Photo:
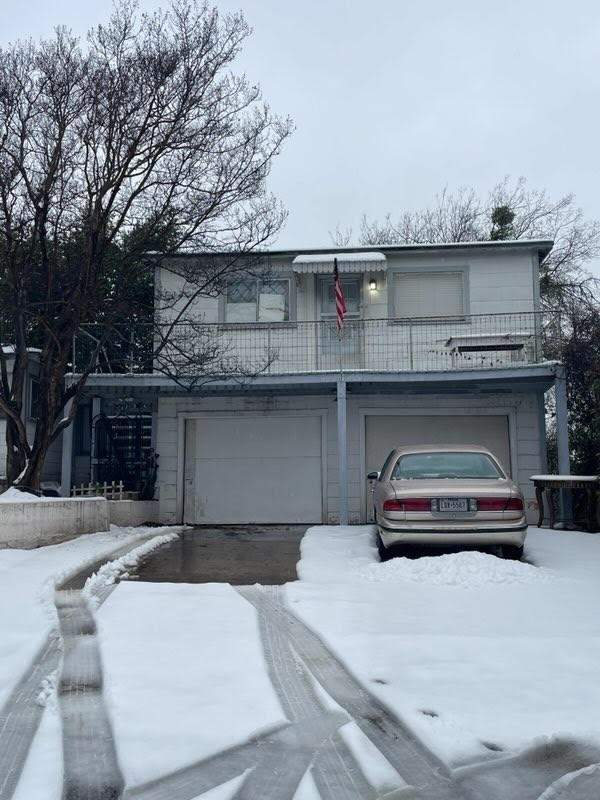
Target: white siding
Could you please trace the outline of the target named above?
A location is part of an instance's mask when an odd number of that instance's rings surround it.
[[[511,421],[513,475],[525,493],[530,517],[534,519],[535,499],[529,476],[546,468],[542,461],[544,449],[540,436],[539,407],[535,393],[451,395],[433,394],[371,395],[348,396],[348,491],[351,522],[355,523],[365,519],[366,480],[364,460],[364,416],[374,410],[400,411],[417,415],[444,412],[450,414],[508,414]],[[177,521],[177,482],[178,464],[183,455],[178,452],[179,417],[191,412],[258,412],[267,414],[271,411],[306,412],[312,409],[324,412],[324,434],[327,448],[326,503],[324,519],[337,522],[339,490],[337,473],[336,407],[335,398],[331,396],[198,398],[186,396],[160,399],[159,404],[157,440],[160,467],[158,478],[161,520],[166,523]]]
[[[387,272],[364,272],[363,279],[362,314],[365,319],[386,319],[389,313],[387,284],[392,282],[395,270],[420,272],[438,269],[466,271],[467,277],[466,314],[490,314],[528,312],[535,310],[538,273],[536,258],[532,253],[525,251],[512,251],[486,252],[466,251],[463,253],[400,253],[387,255]],[[297,320],[315,320],[319,318],[319,308],[316,293],[317,282],[314,275],[304,274],[296,278]],[[199,298],[191,307],[190,314],[207,322],[218,322],[219,302],[217,298]],[[183,284],[181,278],[164,270],[160,270],[160,284],[165,291],[179,291]],[[272,269],[291,269],[292,256],[285,259],[279,258]],[[371,276],[377,280],[377,290],[371,291],[368,284]],[[184,291],[192,291],[192,286],[184,287]]]

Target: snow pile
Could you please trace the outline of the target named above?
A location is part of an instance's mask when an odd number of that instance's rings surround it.
[[[114,584],[117,579],[128,576],[128,571],[138,565],[145,556],[167,543],[178,538],[182,526],[178,526],[169,533],[157,536],[133,549],[125,555],[103,565],[98,571],[88,578],[83,590],[84,596],[93,601],[95,593],[103,587]]]
[[[0,502],[37,502],[49,499],[64,499],[62,498],[52,498],[40,497],[31,493],[22,491],[14,487],[10,487],[0,495]]]
[[[491,584],[508,584],[521,583],[530,584],[534,582],[551,580],[555,575],[552,571],[535,567],[529,564],[516,561],[505,560],[492,555],[474,551],[468,551],[413,559],[405,558],[395,558],[383,563],[372,563],[357,570],[356,575],[359,580],[374,583],[408,581],[440,586],[455,586],[463,588],[474,588]]]
[[[45,707],[48,705],[56,706],[57,698],[58,670],[55,670],[45,677],[44,677],[40,685],[40,690],[35,701],[38,706]]]
[[[298,577],[303,581],[323,583],[355,581],[357,572],[378,560],[377,549],[374,543],[375,526],[319,526],[308,529],[301,542],[301,559],[297,566]]]

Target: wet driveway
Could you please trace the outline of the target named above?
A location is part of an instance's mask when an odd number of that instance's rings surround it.
[[[198,527],[183,532],[180,538],[155,551],[131,574],[130,578],[151,582],[179,582],[192,583],[225,582],[235,585],[251,585],[255,583],[266,585],[278,585],[297,579],[296,565],[300,558],[300,542],[307,526],[277,526]]]

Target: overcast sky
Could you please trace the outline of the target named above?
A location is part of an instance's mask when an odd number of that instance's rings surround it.
[[[600,218],[599,120],[600,116],[600,4],[591,0],[505,0],[501,3],[484,0],[260,0],[219,0],[218,7],[227,11],[242,8],[254,31],[238,64],[252,80],[261,84],[265,98],[276,112],[292,115],[298,129],[273,168],[270,186],[289,209],[289,220],[277,243],[281,246],[302,247],[332,244],[329,234],[337,225],[359,227],[363,212],[374,218],[427,204],[440,188],[472,185],[483,191],[507,174],[526,176],[532,187],[545,187],[554,196],[573,191],[587,215]],[[20,37],[44,35],[60,22],[80,33],[106,17],[110,3],[99,0],[3,0],[1,38],[6,42]],[[160,1],[140,0],[143,8],[157,7]]]

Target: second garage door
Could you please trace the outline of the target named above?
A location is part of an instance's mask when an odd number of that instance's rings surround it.
[[[395,448],[406,445],[427,444],[478,444],[487,448],[496,456],[507,471],[511,473],[510,445],[508,419],[507,415],[426,415],[374,415],[366,417],[366,472],[379,470],[390,451]]]
[[[309,523],[322,521],[322,447],[321,416],[271,416],[267,417],[223,417],[190,419],[186,420],[186,445],[184,477],[184,520],[192,524],[216,524]]]

